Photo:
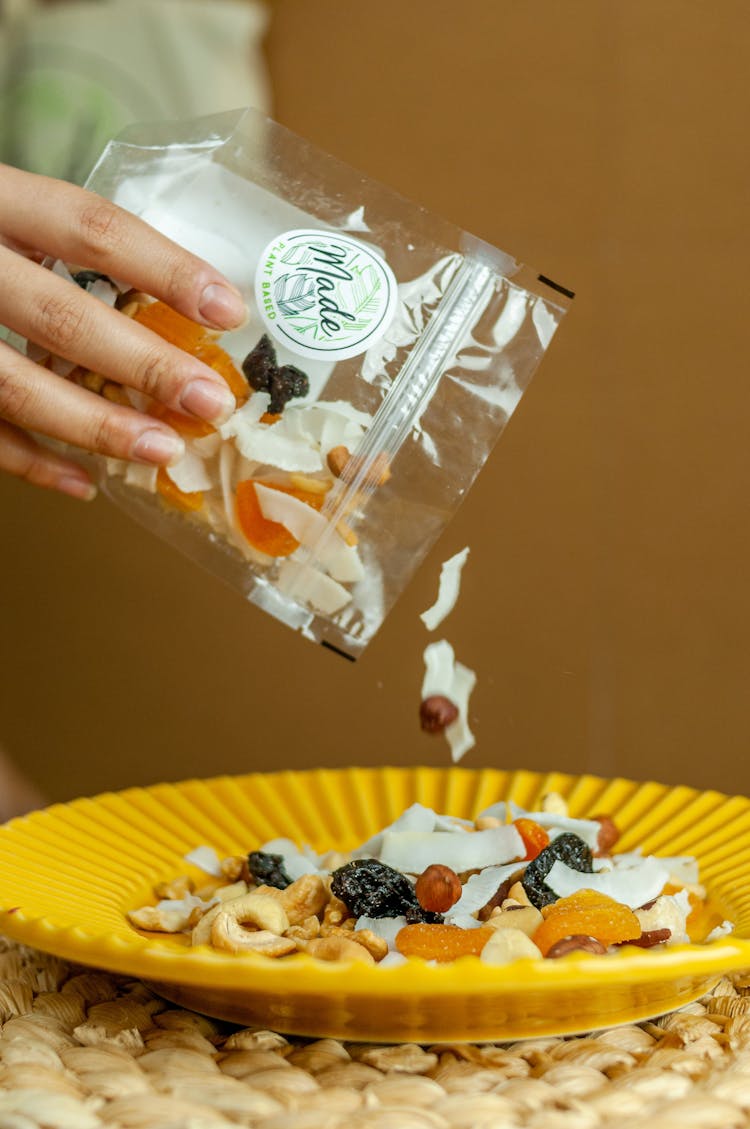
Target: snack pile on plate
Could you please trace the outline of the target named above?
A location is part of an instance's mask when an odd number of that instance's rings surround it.
[[[320,855],[287,839],[275,839],[246,855],[220,859],[211,847],[199,847],[185,859],[212,877],[198,889],[186,874],[154,889],[159,903],[129,911],[130,924],[144,931],[189,934],[193,945],[208,945],[228,953],[255,953],[277,958],[303,951],[322,960],[396,964],[411,956],[441,963],[472,954],[488,964],[504,965],[518,959],[555,959],[574,953],[605,954],[625,945],[654,948],[696,941],[710,941],[731,931],[731,923],[710,917],[695,858],[643,856],[639,851],[611,854],[620,834],[611,818],[571,819],[559,794],[545,796],[541,811],[526,811],[511,802],[498,802],[472,821],[439,814],[417,803],[408,808],[397,820],[346,856],[333,851]]]

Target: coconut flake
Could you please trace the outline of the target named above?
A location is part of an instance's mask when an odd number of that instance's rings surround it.
[[[260,423],[260,419],[268,409],[271,400],[267,393],[256,393],[218,429],[225,440],[234,437],[238,450],[248,459],[289,472],[312,472],[322,469],[322,460],[319,452],[307,441],[292,434],[285,418],[272,425]]]
[[[525,863],[514,862],[506,865],[485,867],[477,874],[471,876],[463,886],[461,897],[446,914],[446,920],[453,922],[453,918],[457,915],[473,915],[483,908],[495,894],[503,882],[521,869],[525,867]]]
[[[713,928],[705,938],[706,943],[719,939],[734,932],[734,924],[728,920],[724,920],[721,924]]]
[[[564,816],[551,812],[527,810],[511,801],[499,801],[483,811],[479,816],[498,818],[501,822],[523,818],[532,820],[549,831],[551,839],[564,832],[572,832],[585,841],[591,849],[597,849],[600,824],[595,820],[585,820]]]
[[[379,858],[384,836],[388,832],[410,831],[415,832],[430,832],[435,830],[436,814],[433,810],[419,803],[415,802],[408,808],[390,825],[382,829],[352,852],[352,858],[360,858],[364,857]]]
[[[211,489],[215,484],[214,478],[209,474],[204,460],[192,450],[187,448],[183,457],[175,464],[165,468],[167,474],[182,493],[194,493]]]
[[[65,264],[61,260],[57,260],[53,265],[51,269],[52,273],[75,285],[77,285],[73,276],[70,272]]]
[[[224,439],[236,437],[241,430],[259,423],[260,419],[268,410],[270,403],[270,394],[261,392],[254,392],[243,405],[234,412],[229,419],[219,426],[218,430]]]
[[[188,917],[194,908],[200,907],[206,910],[219,902],[219,898],[215,897],[205,901],[196,895],[191,893],[186,893],[182,899],[163,899],[158,902],[156,908],[159,910],[180,912]]]
[[[464,913],[451,916],[449,923],[462,929],[473,929],[478,928],[483,924],[470,914],[462,914]]]
[[[433,863],[449,866],[458,873],[523,858],[525,851],[522,839],[515,827],[509,826],[466,834],[457,834],[449,832],[384,832],[380,855],[381,861],[397,869],[411,873],[420,874]]]
[[[453,556],[443,563],[440,575],[438,596],[436,602],[428,609],[419,616],[429,631],[434,631],[453,609],[457,601],[460,590],[461,573],[469,553],[469,547],[465,547],[462,551]]]
[[[468,723],[468,709],[469,699],[476,683],[476,674],[462,664],[456,662],[451,692],[449,698],[458,709],[458,716],[454,722],[446,728],[445,735],[451,749],[451,755],[454,763],[458,762],[476,743]]]
[[[259,849],[265,853],[276,854],[282,857],[284,867],[292,881],[307,874],[320,874],[319,857],[308,847],[301,848],[291,840],[284,838],[277,838],[266,843]]]
[[[293,598],[307,603],[315,610],[322,614],[331,615],[337,612],[352,600],[350,592],[330,577],[309,565],[296,560],[285,559],[280,567],[277,582],[278,591]]]
[[[555,861],[544,881],[559,897],[566,897],[583,889],[590,889],[607,896],[633,909],[640,907],[659,896],[668,879],[669,872],[657,859],[650,857],[643,860],[639,866],[624,870],[595,873],[585,873],[572,869],[559,860]]]
[[[103,302],[113,308],[119,295],[118,290],[107,278],[99,278],[86,288],[88,293]]]
[[[207,435],[189,440],[187,445],[189,450],[193,451],[201,458],[210,458],[218,454],[220,449],[223,445],[221,435],[215,431]]]
[[[395,951],[389,951],[378,963],[378,967],[397,967],[406,963],[408,958],[398,951],[394,950]]]
[[[357,919],[354,929],[357,931],[367,929],[387,942],[390,951],[395,950],[395,940],[398,933],[407,923],[405,916],[378,918],[363,916]]]
[[[425,649],[423,655],[425,670],[421,692],[423,701],[430,696],[440,695],[448,697],[453,681],[455,662],[454,650],[446,640],[429,644]]]
[[[125,471],[125,481],[127,485],[136,487],[152,493],[156,493],[158,468],[155,466],[133,463],[127,463]]]
[[[347,545],[338,533],[319,512],[293,495],[255,483],[255,490],[262,515],[266,520],[282,524],[300,544],[309,547],[314,546],[315,558],[329,573],[333,579],[342,582],[354,582],[363,578],[364,572],[355,547]]]
[[[660,862],[669,869],[669,881],[677,885],[689,886],[699,884],[699,871],[697,859],[690,856],[680,856],[666,857],[658,856]]]
[[[208,874],[214,877],[223,877],[220,860],[214,848],[202,844],[184,856],[184,861],[196,866]]]

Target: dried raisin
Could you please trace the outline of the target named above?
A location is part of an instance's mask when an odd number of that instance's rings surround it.
[[[561,861],[572,869],[585,873],[592,873],[593,868],[591,851],[581,838],[572,833],[563,833],[550,842],[527,867],[522,878],[522,884],[531,903],[539,909],[557,900],[557,896],[544,880],[556,861]]]
[[[280,889],[284,889],[291,884],[292,880],[284,868],[282,855],[259,851],[253,851],[248,854],[248,868],[252,876],[259,885],[273,886]]]
[[[376,918],[406,916],[408,921],[423,922],[428,919],[427,913],[420,905],[413,886],[406,876],[393,868],[375,859],[359,859],[348,863],[333,872],[331,886],[332,893],[342,900],[356,917],[367,916]]]
[[[291,398],[306,396],[309,391],[309,379],[303,371],[292,365],[285,365],[271,374],[269,388],[270,395],[269,414],[280,414]]]
[[[269,391],[271,376],[276,370],[277,366],[275,349],[268,335],[264,334],[256,346],[245,358],[242,364],[242,370],[252,388],[257,391]]]

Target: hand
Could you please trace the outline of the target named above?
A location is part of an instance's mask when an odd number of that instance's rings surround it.
[[[216,372],[78,287],[39,265],[46,256],[106,274],[162,300],[191,319],[213,328],[230,329],[244,321],[245,309],[240,293],[207,263],[184,250],[130,214],[97,195],[65,183],[0,165],[0,323],[55,354],[146,394],[179,411],[216,424],[227,419],[236,404],[225,382]],[[58,376],[0,340],[0,468],[37,484],[87,500],[96,493],[87,471],[71,459],[50,452],[28,434],[29,430],[108,456],[162,466],[177,461],[184,451],[184,442],[169,426],[132,408],[110,402]]]

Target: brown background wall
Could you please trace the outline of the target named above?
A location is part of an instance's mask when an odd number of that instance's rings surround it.
[[[88,508],[4,480],[0,485],[3,536],[0,735],[53,798],[160,779],[287,766],[386,762],[448,762],[446,747],[419,733],[416,716],[425,634],[416,616],[432,600],[440,562],[468,542],[473,550],[459,606],[445,629],[461,658],[480,675],[472,709],[478,744],[466,764],[589,770],[750,791],[748,744],[750,593],[747,352],[748,236],[748,7],[744,0],[461,0],[379,0],[378,5],[331,0],[278,0],[268,44],[277,118],[334,153],[577,290],[573,311],[473,492],[363,659],[355,667],[290,634],[100,501]]]

